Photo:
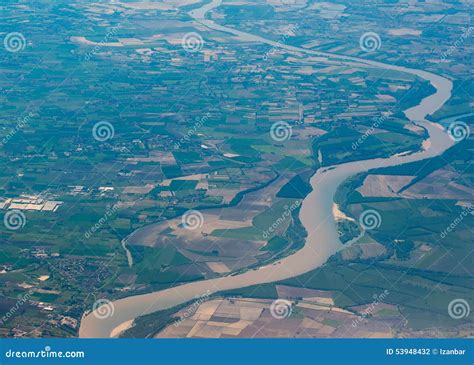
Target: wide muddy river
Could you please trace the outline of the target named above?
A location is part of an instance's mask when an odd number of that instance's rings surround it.
[[[338,187],[350,176],[376,168],[393,166],[424,159],[439,155],[454,144],[442,127],[425,119],[440,108],[451,96],[452,83],[449,79],[426,71],[381,63],[364,59],[327,53],[281,44],[265,38],[223,26],[205,18],[206,13],[221,5],[221,0],[215,0],[210,3],[189,13],[195,20],[208,28],[231,34],[240,41],[264,43],[291,53],[315,55],[341,64],[398,71],[413,75],[428,81],[436,89],[435,93],[421,100],[419,104],[403,112],[409,120],[425,128],[429,135],[423,149],[416,153],[352,162],[318,170],[311,178],[312,192],[303,200],[300,212],[300,219],[308,234],[304,247],[291,255],[271,264],[239,274],[184,284],[176,287],[147,294],[127,297],[113,302],[114,312],[112,316],[103,319],[91,312],[83,316],[79,333],[79,337],[110,337],[112,333],[129,326],[135,318],[160,310],[167,309],[189,301],[206,293],[212,293],[291,278],[315,269],[322,265],[343,246],[339,239],[332,211],[334,196]]]

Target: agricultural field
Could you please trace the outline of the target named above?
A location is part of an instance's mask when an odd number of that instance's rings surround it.
[[[472,128],[473,86],[468,42],[451,51],[469,14],[465,1],[455,5],[424,1],[416,5],[432,16],[419,18],[413,8],[388,1],[381,11],[375,2],[369,2],[372,29],[382,36],[383,43],[373,53],[362,50],[358,39],[367,29],[367,8],[351,2],[323,3],[312,1],[225,1],[198,21],[192,14],[204,4],[198,0],[168,1],[61,1],[44,3],[8,1],[1,5],[0,82],[0,288],[0,337],[77,337],[83,317],[101,300],[113,301],[202,281],[230,277],[277,263],[304,248],[309,235],[300,216],[302,203],[313,190],[311,178],[318,172],[346,163],[414,154],[427,149],[428,129],[411,121],[403,112],[437,91],[429,81],[413,74],[306,52],[316,51],[410,67],[442,74],[454,82],[451,98],[429,118],[448,131],[454,120]],[[437,157],[386,168],[377,168],[349,177],[338,189],[329,219],[333,219],[343,247],[318,269],[285,280],[216,293],[204,299],[178,327],[173,324],[194,305],[189,302],[141,317],[121,337],[362,337],[473,336],[472,316],[455,324],[445,309],[457,297],[474,304],[474,281],[472,241],[474,181],[472,164],[473,140],[470,134]],[[286,323],[274,319],[267,308],[277,299],[286,299],[292,312]],[[206,20],[263,37],[268,42],[242,41],[237,35],[208,26]],[[365,229],[359,222],[365,211],[375,211],[380,222],[372,229]],[[369,320],[363,315],[376,296],[383,296]],[[20,49],[7,49],[7,36],[19,36]],[[434,21],[442,11],[447,13],[443,24]],[[417,32],[418,21],[426,27]]]

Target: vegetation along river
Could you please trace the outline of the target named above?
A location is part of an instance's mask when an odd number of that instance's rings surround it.
[[[139,316],[170,308],[192,300],[206,293],[212,293],[264,283],[279,281],[300,275],[320,267],[334,254],[343,247],[339,239],[332,211],[334,196],[338,187],[348,178],[356,174],[375,168],[394,166],[433,157],[441,154],[454,144],[442,127],[427,120],[427,116],[434,113],[451,97],[452,83],[449,79],[426,71],[399,66],[353,57],[333,54],[306,49],[283,44],[255,35],[219,25],[213,21],[205,18],[206,13],[221,5],[221,0],[214,1],[189,13],[195,20],[210,29],[232,34],[235,38],[242,41],[263,43],[291,53],[315,55],[326,59],[330,62],[336,62],[364,67],[398,71],[413,75],[430,82],[436,92],[422,99],[419,104],[404,111],[408,120],[425,128],[429,136],[422,150],[411,154],[400,154],[385,158],[370,159],[346,163],[318,170],[311,178],[312,192],[303,200],[300,212],[300,219],[308,234],[304,247],[293,254],[273,263],[240,274],[193,282],[147,294],[131,296],[114,301],[114,315],[106,318],[96,317],[93,312],[87,313],[83,316],[79,333],[79,337],[110,337],[116,327],[126,328]]]

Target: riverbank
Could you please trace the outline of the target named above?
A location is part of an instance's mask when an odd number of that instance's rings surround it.
[[[435,89],[435,93],[421,100],[419,104],[404,111],[407,118],[412,122],[416,122],[427,129],[429,143],[424,143],[425,149],[409,155],[395,155],[388,158],[381,158],[347,163],[318,170],[312,177],[310,181],[313,190],[303,201],[300,212],[300,219],[308,234],[305,246],[297,252],[274,263],[240,274],[202,281],[198,281],[147,294],[128,297],[113,302],[114,316],[99,319],[92,313],[88,313],[82,320],[79,333],[80,337],[109,337],[115,329],[139,316],[176,306],[206,293],[211,294],[222,291],[288,279],[318,268],[343,247],[338,235],[332,211],[336,189],[350,176],[376,168],[394,166],[421,160],[439,155],[455,144],[438,124],[428,122],[425,118],[440,108],[451,97],[452,83],[449,79],[429,72],[352,57],[326,53],[285,45],[254,35],[219,25],[205,18],[206,13],[220,5],[222,0],[215,0],[210,3],[189,13],[195,20],[208,28],[231,34],[241,41],[264,43],[293,53],[323,56],[335,60],[352,65],[356,63],[358,67],[374,67],[400,71],[417,76],[430,82]]]

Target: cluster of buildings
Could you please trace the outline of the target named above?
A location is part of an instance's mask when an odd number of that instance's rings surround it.
[[[47,200],[42,197],[34,195],[22,195],[17,198],[9,198],[0,202],[0,209],[7,210],[35,211],[41,211],[56,212],[59,207],[64,203],[60,201]]]

